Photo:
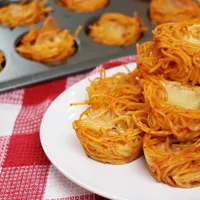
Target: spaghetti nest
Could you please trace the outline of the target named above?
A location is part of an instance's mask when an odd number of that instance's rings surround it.
[[[153,31],[154,35],[154,41],[152,42],[143,43],[142,45],[138,45],[137,49],[139,56],[137,63],[143,77],[149,74],[157,75],[159,74],[163,74],[165,78],[177,81],[184,83],[191,82],[192,85],[199,84],[200,82],[200,33],[200,20],[192,20],[176,23],[169,23],[160,25]]]
[[[151,21],[155,24],[159,24],[171,22],[177,22],[196,18],[200,18],[200,9],[198,3],[192,0],[152,0],[150,6],[150,17]]]
[[[4,56],[0,51],[0,71],[2,71],[4,66],[3,65],[5,61]]]
[[[92,12],[102,9],[108,4],[108,0],[57,0],[58,4],[59,4],[63,7],[69,10],[77,12]]]
[[[149,77],[143,80],[143,85],[145,102],[148,107],[146,114],[148,115],[146,124],[139,121],[135,116],[135,121],[140,128],[145,132],[152,135],[157,136],[164,136],[173,135],[180,141],[187,141],[196,138],[200,136],[200,86],[192,86],[184,85],[184,86],[177,82],[167,81],[160,77]]]
[[[51,7],[46,7],[47,0],[34,0],[28,3],[27,4],[26,0],[18,4],[11,4],[0,9],[0,24],[2,24],[10,27],[23,26],[28,25],[39,22],[40,21],[45,18],[46,15],[53,10]]]
[[[57,27],[56,20],[52,17],[48,17],[50,18],[47,18],[43,25],[41,29],[35,29],[35,27],[32,27],[30,31],[26,34],[25,34],[20,42],[20,44],[16,49],[21,55],[29,59],[34,60],[40,62],[46,63],[62,61],[73,55],[76,51],[75,40],[80,30],[80,28],[78,28],[74,36],[73,37],[67,29],[63,30]]]
[[[145,105],[142,101],[142,95],[140,86],[135,80],[138,85],[132,85],[133,81],[132,79],[137,78],[132,74],[118,73],[111,77],[103,77],[104,71],[102,71],[100,78],[96,78],[87,89],[90,99],[84,102],[91,106],[80,116],[79,120],[73,121],[73,126],[82,145],[87,155],[92,158],[103,163],[118,164],[122,164],[130,162],[139,157],[142,153],[142,141],[143,131],[139,128],[137,128],[131,115],[137,110],[143,109]],[[122,92],[119,92],[119,87]]]
[[[89,37],[96,42],[106,45],[115,46],[126,46],[130,45],[138,40],[141,36],[143,32],[147,30],[147,27],[144,26],[142,21],[140,17],[139,18],[135,12],[133,17],[131,17],[117,13],[107,13],[103,15],[102,15],[98,21],[89,26]]]
[[[132,161],[136,159],[141,156],[142,152],[142,138],[143,132],[138,128],[134,125],[131,115],[125,115],[117,117],[113,116],[112,110],[108,110],[102,106],[99,110],[95,109],[94,111],[89,109],[82,114],[79,120],[73,121],[73,126],[76,132],[81,144],[87,155],[93,159],[104,163],[117,164],[124,164]]]
[[[200,186],[200,138],[193,140],[185,142],[181,142],[171,136],[158,138],[148,134],[145,134],[143,142],[144,142],[143,147],[145,157],[151,173],[152,175],[157,181],[166,183],[174,187],[191,188],[195,187]]]

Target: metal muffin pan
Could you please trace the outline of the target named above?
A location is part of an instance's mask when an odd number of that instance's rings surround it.
[[[82,25],[83,29],[76,41],[78,46],[77,53],[64,62],[53,64],[46,64],[40,63],[26,59],[16,52],[15,48],[17,43],[22,35],[29,31],[30,27],[31,26],[19,27],[12,29],[4,26],[0,26],[0,51],[3,52],[6,59],[6,64],[0,75],[0,93],[29,85],[62,77],[75,73],[79,73],[93,68],[97,65],[111,59],[121,56],[136,54],[136,43],[133,44],[127,47],[112,47],[96,43],[88,37],[86,29],[88,24],[97,19],[104,13],[115,12],[126,14],[132,16],[133,11],[137,11],[139,16],[141,17],[145,25],[148,26],[148,31],[144,33],[138,42],[139,43],[152,39],[152,30],[154,26],[149,19],[148,16],[149,1],[141,0],[110,0],[109,4],[102,10],[94,12],[83,13],[71,12],[61,7],[53,0],[49,0],[48,5],[54,8],[54,11],[48,14],[56,18],[59,28],[68,29],[72,35],[78,26],[78,25]],[[0,0],[0,7],[12,2],[16,2],[17,1]],[[35,25],[37,28],[41,27],[45,19]]]

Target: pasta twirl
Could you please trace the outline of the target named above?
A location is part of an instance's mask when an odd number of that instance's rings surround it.
[[[200,9],[198,3],[192,0],[152,0],[150,6],[150,18],[154,24],[159,24],[171,22],[177,22],[196,18],[200,18]]]

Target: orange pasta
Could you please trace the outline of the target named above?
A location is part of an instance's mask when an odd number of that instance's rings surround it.
[[[89,104],[94,110],[100,108],[104,106],[110,108],[112,108],[112,112],[113,112],[115,116],[120,116],[128,112],[132,113],[134,111],[142,109],[145,107],[144,100],[142,93],[142,87],[140,82],[141,81],[137,79],[137,71],[129,72],[128,74],[124,73],[118,73],[110,77],[106,77],[106,75],[104,69],[103,69],[100,74],[100,78],[97,78],[92,81],[91,80],[91,85],[86,89],[88,93],[89,99],[84,102],[85,103]]]
[[[72,11],[79,12],[92,12],[102,9],[108,4],[108,0],[57,0],[58,3],[63,7]]]
[[[131,17],[117,13],[106,13],[100,17],[100,19],[93,24],[89,26],[89,37],[96,42],[106,45],[115,46],[126,46],[130,45],[138,40],[141,36],[143,32],[147,30],[147,27],[144,26],[141,19],[138,17],[136,13],[135,12],[133,17]]]
[[[191,21],[187,21],[176,23],[172,23],[164,24],[157,26],[153,32],[155,36],[153,42],[148,42],[138,46],[138,50],[139,58],[137,62],[140,70],[143,77],[146,75],[151,74],[155,75],[159,74],[163,74],[166,79],[178,81],[184,83],[191,82],[192,85],[199,84],[200,82],[200,50],[199,52],[200,44],[200,39],[199,35],[200,27],[200,20],[193,20]]]
[[[89,99],[82,103],[91,105],[80,117],[79,120],[73,121],[73,126],[82,145],[87,155],[94,159],[105,163],[118,164],[122,164],[130,162],[140,156],[142,152],[142,141],[143,131],[137,128],[131,115],[137,110],[143,109],[145,105],[142,100],[142,92],[140,84],[136,79],[136,74],[135,72],[127,74],[123,73],[118,73],[111,77],[106,78],[104,69],[101,73],[101,77],[91,81],[91,85],[87,89],[89,95]]]
[[[0,24],[2,24],[10,27],[23,26],[28,25],[39,22],[39,21],[43,20],[48,13],[52,11],[52,8],[50,7],[46,7],[47,0],[34,0],[30,2],[30,3],[25,0],[18,4],[14,3],[4,7],[0,8]]]
[[[186,141],[200,136],[200,86],[193,87],[195,86],[184,85],[184,86],[177,82],[166,81],[164,78],[158,77],[149,77],[143,80],[143,85],[145,102],[148,108],[147,113],[147,123],[140,122],[135,116],[135,121],[140,128],[145,132],[152,135],[157,136],[164,136],[173,135],[180,141]]]
[[[200,186],[199,171],[199,158],[200,124],[200,87],[195,85],[199,84],[200,80],[199,70],[200,58],[199,48],[200,46],[200,39],[199,35],[200,27],[199,20],[192,20],[176,23],[170,23],[157,26],[153,32],[154,36],[153,41],[149,41],[137,46],[137,50],[139,57],[137,60],[137,65],[139,76],[142,80],[143,93],[145,101],[146,107],[133,113],[133,119],[137,126],[146,133],[143,141],[143,149],[147,163],[153,177],[160,182],[166,183],[174,187],[179,187],[188,188]]]
[[[159,75],[164,73],[164,70],[160,64],[158,63],[159,57],[162,57],[161,53],[158,52],[156,47],[153,41],[148,41],[139,45],[138,43],[137,46],[137,52],[139,56],[136,62],[137,62],[137,67],[139,70],[140,77],[145,77],[152,74],[153,75]]]
[[[35,27],[32,27],[30,31],[26,34],[23,37],[20,44],[16,49],[21,55],[29,59],[44,63],[57,62],[62,61],[73,55],[76,51],[75,43],[75,39],[79,33],[80,29],[79,27],[73,37],[68,30],[62,30],[58,28],[55,20],[53,17],[48,17],[50,18],[47,18],[43,25],[41,29],[35,29]]]
[[[150,17],[151,21],[155,24],[159,24],[171,22],[177,22],[196,18],[200,18],[200,8],[198,4],[199,3],[195,3],[194,0],[152,0],[150,6]]]
[[[122,164],[130,162],[136,159],[142,155],[142,138],[143,132],[136,127],[132,119],[131,115],[124,115],[118,117],[114,115],[112,108],[101,107],[98,109],[93,110],[90,108],[81,115],[80,119],[73,122],[73,126],[76,132],[80,142],[84,150],[89,157],[96,160],[104,163],[117,164]]]
[[[157,181],[166,183],[174,187],[189,188],[200,186],[200,138],[193,140],[185,142],[181,142],[171,136],[165,137],[155,137],[149,134],[145,134],[143,142],[143,148],[145,157],[149,168],[152,175]]]

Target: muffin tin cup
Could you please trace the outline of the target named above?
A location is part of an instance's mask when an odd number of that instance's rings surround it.
[[[83,28],[76,41],[78,48],[74,55],[63,62],[45,64],[26,59],[16,52],[16,45],[22,35],[30,30],[30,26],[11,28],[4,26],[0,26],[0,50],[4,53],[6,60],[6,64],[0,75],[0,93],[29,85],[46,81],[89,70],[101,63],[105,62],[107,60],[122,56],[136,54],[136,42],[129,46],[125,47],[121,47],[105,46],[105,45],[96,43],[89,38],[87,34],[87,25],[100,17],[104,13],[116,12],[132,16],[135,10],[141,18],[148,29],[137,42],[138,44],[152,39],[152,30],[154,26],[148,18],[148,14],[149,2],[142,0],[110,0],[109,4],[104,9],[94,12],[82,13],[69,11],[60,6],[53,0],[49,0],[47,5],[52,7],[55,9],[47,16],[52,16],[56,19],[58,26],[62,29],[68,29],[73,36],[78,26],[82,24]],[[3,6],[10,1],[7,0],[0,0],[0,6]],[[46,18],[35,25],[36,28],[40,28]]]

